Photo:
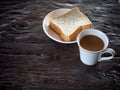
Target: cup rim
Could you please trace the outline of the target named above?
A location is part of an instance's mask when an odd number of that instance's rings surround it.
[[[97,53],[97,52],[100,52],[106,49],[108,47],[109,44],[109,39],[108,39],[108,36],[105,33],[97,29],[87,29],[82,31],[78,34],[78,36],[77,36],[77,43],[79,47],[80,47],[86,51],[88,52]],[[96,31],[103,34],[106,38],[107,39],[107,44],[106,45],[104,45],[103,49],[100,50],[97,50],[97,51],[90,51],[90,50],[88,50],[82,47],[80,44],[80,39],[79,39],[80,35],[84,32],[86,32],[90,30]],[[89,34],[92,35],[92,34]],[[100,38],[100,37],[98,36]],[[85,36],[86,36],[86,35]],[[96,35],[97,36],[97,35]],[[84,37],[84,36],[83,36]],[[103,40],[103,39],[102,39]],[[104,41],[103,42],[104,42]]]

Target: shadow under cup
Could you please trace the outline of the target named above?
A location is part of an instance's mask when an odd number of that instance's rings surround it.
[[[109,41],[107,35],[100,31],[101,30],[91,29],[87,29],[89,30],[84,30],[80,33],[79,34],[77,37],[77,43],[79,48],[80,54],[80,58],[81,60],[84,64],[92,66],[90,65],[94,65],[100,60],[101,56],[101,52],[105,50],[107,47],[109,43]],[[103,49],[96,51],[90,51],[84,48],[80,45],[80,42],[83,37],[88,36],[86,35],[91,35],[99,37],[102,41],[103,41],[104,45]]]

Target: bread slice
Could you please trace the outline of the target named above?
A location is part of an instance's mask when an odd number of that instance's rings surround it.
[[[71,41],[75,40],[78,34],[79,32],[80,34],[81,30],[88,29],[92,27],[92,23],[91,22],[88,18],[89,17],[85,16],[82,12],[80,12],[79,8],[75,7],[74,8],[67,12],[57,17],[51,19],[50,22],[49,27],[53,30],[57,32],[60,36],[62,40],[67,41]]]

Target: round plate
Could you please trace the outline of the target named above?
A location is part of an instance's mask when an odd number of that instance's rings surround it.
[[[62,9],[58,9],[51,12],[46,15],[43,21],[43,29],[46,35],[53,40],[57,42],[67,44],[76,43],[76,40],[67,42],[62,40],[58,34],[52,30],[51,29],[49,26],[50,20],[52,18],[60,15],[70,10],[71,9],[63,8]]]

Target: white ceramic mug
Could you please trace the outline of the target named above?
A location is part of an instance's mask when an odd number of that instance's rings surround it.
[[[115,54],[115,51],[111,48],[107,48],[109,43],[109,41],[107,35],[99,30],[93,29],[87,29],[89,30],[84,30],[80,33],[79,34],[77,37],[77,43],[79,48],[80,54],[80,58],[83,63],[87,65],[91,65],[90,66],[94,65],[98,62],[104,60],[109,60],[113,58]],[[83,48],[80,44],[81,37],[82,38],[87,35],[94,35],[100,38],[104,42],[104,46],[102,50],[96,51],[90,51]],[[111,56],[103,57],[102,58],[102,54],[105,54],[103,53],[107,53],[111,54]]]

